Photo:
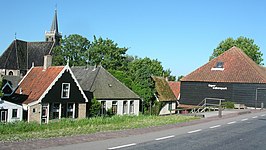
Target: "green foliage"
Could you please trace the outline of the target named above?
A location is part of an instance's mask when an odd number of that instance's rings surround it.
[[[95,117],[100,115],[101,105],[101,103],[96,100],[98,99],[94,98],[93,98],[91,102],[91,106],[89,110],[89,114],[90,112],[89,116],[91,117]]]
[[[137,93],[140,97],[144,99],[144,103],[146,108],[148,108],[150,106],[150,102],[151,100],[153,105],[155,99],[154,96],[155,90],[155,86],[153,81],[151,77],[152,75],[157,76],[162,76],[168,71],[164,71],[162,65],[160,64],[162,63],[157,60],[153,60],[149,58],[146,57],[142,59],[141,58],[137,58],[131,62],[130,61],[129,68],[129,75],[130,75],[133,82],[132,87],[133,91]]]
[[[229,101],[225,102],[223,102],[222,105],[222,107],[232,109],[234,108],[234,104],[236,103]]]
[[[109,108],[106,113],[107,116],[110,117],[114,115],[115,115],[112,110],[112,108]]]
[[[179,76],[178,77],[178,81],[182,81],[180,80],[185,76],[181,75]]]
[[[111,40],[107,38],[105,40],[101,38],[101,37],[97,39],[95,35],[94,38],[94,40],[89,51],[89,56],[90,64],[93,65],[102,65],[105,69],[110,70],[108,69],[115,70],[124,70],[125,68],[126,63],[126,59],[125,55],[127,50],[129,49],[125,48],[122,48],[118,47],[118,44]]]
[[[214,50],[212,55],[210,56],[210,60],[217,57],[218,56],[227,50],[234,46],[235,46],[241,49],[254,61],[258,64],[262,65],[263,58],[262,57],[263,55],[259,49],[258,45],[255,44],[253,39],[248,38],[240,36],[235,40],[232,38],[228,38],[220,43],[219,44]]]
[[[169,69],[165,70],[164,69],[164,73],[163,76],[168,78],[168,81],[176,81],[176,76],[172,76],[171,74],[171,70]]]
[[[86,65],[86,61],[88,61],[88,50],[90,46],[90,42],[87,38],[83,37],[80,35],[76,34],[72,34],[67,37],[66,36],[62,39],[61,40],[60,46],[55,47],[53,50],[54,55],[53,56],[53,65],[66,65],[68,58],[69,60],[69,65],[72,66],[79,66]]]
[[[151,78],[152,75],[157,76],[161,76],[168,77],[170,81],[175,81],[176,77],[171,75],[171,69],[164,70],[161,64],[161,62],[156,59],[155,60],[148,58],[139,58],[135,56],[126,55],[128,48],[123,47],[123,48],[118,47],[118,44],[113,41],[109,39],[97,38],[94,35],[94,40],[91,42],[86,38],[76,34],[73,34],[66,37],[66,35],[61,41],[61,45],[54,48],[53,65],[65,65],[69,58],[69,66],[80,66],[88,64],[93,66],[94,65],[101,65],[111,73],[111,74],[141,97],[144,101],[145,107],[149,107],[151,100],[154,104],[154,95],[155,91],[154,84]],[[97,105],[91,105],[96,108],[92,108],[92,116],[97,116],[98,114],[97,110],[99,106]]]
[[[166,102],[161,102],[155,101],[155,102],[152,108],[152,115],[159,115],[160,111],[163,107],[165,104],[166,106]]]
[[[174,124],[180,122],[185,122],[197,119],[197,118],[189,116],[180,116],[176,115],[168,116],[146,116],[142,115],[138,116],[125,116],[115,115],[111,117],[96,117],[85,119],[62,119],[58,121],[49,121],[49,124],[43,124],[41,125],[35,122],[24,122],[4,123],[0,123],[0,141],[14,141],[30,139],[46,138],[55,137],[70,136],[72,135],[87,134],[115,130],[131,129],[148,127],[164,125],[169,124]]]
[[[125,71],[113,70],[108,70],[113,76],[121,82],[125,84],[128,88],[132,89],[132,82],[133,82],[131,78]]]

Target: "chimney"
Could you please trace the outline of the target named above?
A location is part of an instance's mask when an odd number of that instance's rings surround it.
[[[44,65],[43,66],[44,70],[45,70],[52,65],[52,56],[50,55],[45,55],[44,58]]]

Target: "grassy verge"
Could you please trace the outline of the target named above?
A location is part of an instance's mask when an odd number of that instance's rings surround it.
[[[41,138],[58,137],[85,134],[108,131],[118,130],[125,129],[142,128],[146,127],[157,126],[182,122],[185,122],[196,119],[195,117],[174,115],[170,116],[147,116],[142,115],[138,116],[124,116],[102,117],[76,120],[70,119],[62,119],[59,121],[50,121],[49,124],[45,124],[41,125],[37,123],[16,122],[14,123],[0,124],[0,141],[11,141]]]

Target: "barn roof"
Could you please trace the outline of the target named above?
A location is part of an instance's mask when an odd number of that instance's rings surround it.
[[[240,49],[236,47],[232,47],[219,56],[214,59],[213,59],[204,65],[194,71],[181,79],[181,81],[204,82],[224,82],[245,83],[266,83],[266,69],[263,67],[257,64],[251,59]]]

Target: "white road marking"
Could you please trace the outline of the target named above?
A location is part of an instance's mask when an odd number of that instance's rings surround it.
[[[258,118],[258,116],[253,116],[255,117],[251,117],[254,118]]]
[[[193,133],[198,132],[203,130],[201,129],[197,129],[199,130],[195,130],[187,132],[188,133]]]
[[[132,144],[123,145],[114,147],[108,148],[108,150],[112,150],[122,148],[136,145],[136,143],[130,143]]]
[[[162,140],[175,137],[174,135],[170,135],[172,136],[168,136],[155,139],[156,141],[161,140]]]
[[[235,121],[227,123],[228,124],[233,124],[237,122]]]
[[[210,128],[213,129],[211,128],[216,128],[222,126],[220,125],[215,125],[217,126],[208,127]]]
[[[249,119],[247,118],[243,119],[240,121],[247,121]]]
[[[260,115],[263,116],[265,116],[265,114]]]

